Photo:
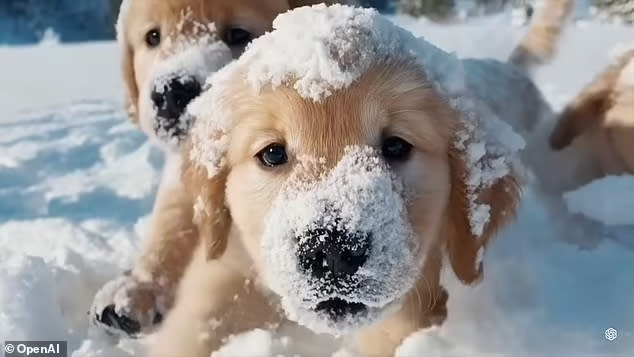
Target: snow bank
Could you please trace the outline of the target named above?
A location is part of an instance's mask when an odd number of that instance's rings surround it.
[[[119,273],[122,267],[130,265],[137,249],[134,235],[113,225],[89,220],[77,225],[64,219],[43,219],[24,222],[12,222],[0,226],[0,244],[3,248],[0,257],[0,303],[2,310],[0,317],[0,336],[16,340],[67,340],[72,351],[85,338],[88,328],[87,312],[95,292],[103,282]]]
[[[585,216],[608,225],[634,225],[634,176],[626,175],[622,176],[610,176],[596,180],[573,191],[564,194],[564,198],[570,212],[583,214]]]
[[[102,333],[90,330],[88,314],[95,292],[106,282],[130,267],[139,249],[139,237],[145,229],[145,217],[152,206],[152,197],[157,184],[161,160],[150,147],[141,133],[128,122],[120,106],[107,101],[82,101],[66,106],[35,110],[17,120],[5,118],[0,144],[0,257],[0,338],[21,340],[66,340],[73,356],[131,356],[138,343],[115,343]],[[75,53],[76,48],[67,48],[69,56]],[[60,49],[46,47],[54,53]]]

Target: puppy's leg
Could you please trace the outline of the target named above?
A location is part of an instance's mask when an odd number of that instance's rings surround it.
[[[442,257],[439,246],[435,246],[429,253],[420,279],[412,290],[406,297],[400,309],[377,325],[363,330],[357,337],[356,342],[359,350],[365,357],[389,357],[394,355],[395,351],[409,335],[423,328],[441,324],[445,321],[447,314],[446,304],[448,299],[448,295],[445,289],[440,286],[440,271]]]
[[[156,337],[156,342],[150,349],[149,357],[209,357],[211,353],[219,348],[227,337],[256,328],[270,328],[279,321],[280,316],[255,284],[254,280],[245,276],[241,266],[225,256],[221,259],[206,261],[204,249],[198,249],[190,266],[187,270],[180,286],[175,306],[168,314]]]
[[[166,164],[164,175],[153,212],[151,225],[144,250],[131,272],[108,283],[98,292],[93,303],[91,314],[97,324],[110,330],[115,333],[123,333],[133,336],[141,332],[145,332],[162,319],[163,314],[172,304],[177,285],[180,280],[198,242],[198,234],[193,222],[193,205],[180,183],[180,158],[170,158]]]

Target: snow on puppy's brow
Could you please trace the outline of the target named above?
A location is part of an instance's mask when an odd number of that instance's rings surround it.
[[[470,204],[470,223],[472,234],[480,237],[489,220],[490,206],[477,202],[477,192],[490,186],[509,173],[517,163],[515,154],[525,146],[522,138],[513,131],[510,126],[496,117],[482,100],[473,95],[466,78],[469,74],[461,60],[426,41],[395,25],[375,10],[339,5],[320,5],[298,8],[278,16],[273,23],[274,30],[254,40],[234,66],[228,66],[215,75],[225,79],[242,80],[246,72],[246,80],[257,94],[265,85],[274,88],[283,85],[294,88],[302,98],[318,102],[339,90],[347,88],[373,66],[394,61],[414,60],[419,64],[438,93],[461,114],[463,129],[456,135],[454,145],[465,154],[468,167],[467,185]],[[217,155],[224,155],[228,141],[220,133],[231,126],[231,111],[214,106],[214,113],[207,104],[207,116],[199,116],[201,124],[194,147],[191,156],[206,168],[210,176],[216,175],[225,160]],[[213,87],[204,97],[207,103],[218,105],[224,100],[222,90]],[[212,137],[220,137],[220,141],[208,140]]]

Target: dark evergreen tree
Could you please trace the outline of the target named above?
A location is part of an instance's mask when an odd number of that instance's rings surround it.
[[[418,17],[423,16],[438,20],[448,19],[453,13],[455,2],[454,0],[400,0],[398,3],[398,11],[407,14]]]
[[[600,16],[606,18],[614,20],[618,20],[622,21],[626,23],[634,24],[634,0],[594,0],[594,5],[597,9]]]
[[[112,2],[116,0],[1,0],[0,5],[0,43],[18,44],[23,43],[31,43],[39,41],[47,29],[52,29],[62,41],[81,41],[107,39],[113,38],[114,32],[113,24],[114,20],[112,13]]]

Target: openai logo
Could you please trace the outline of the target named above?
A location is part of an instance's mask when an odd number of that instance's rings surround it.
[[[617,330],[613,328],[609,328],[605,330],[605,338],[610,341],[611,341],[615,340],[618,336]]]

